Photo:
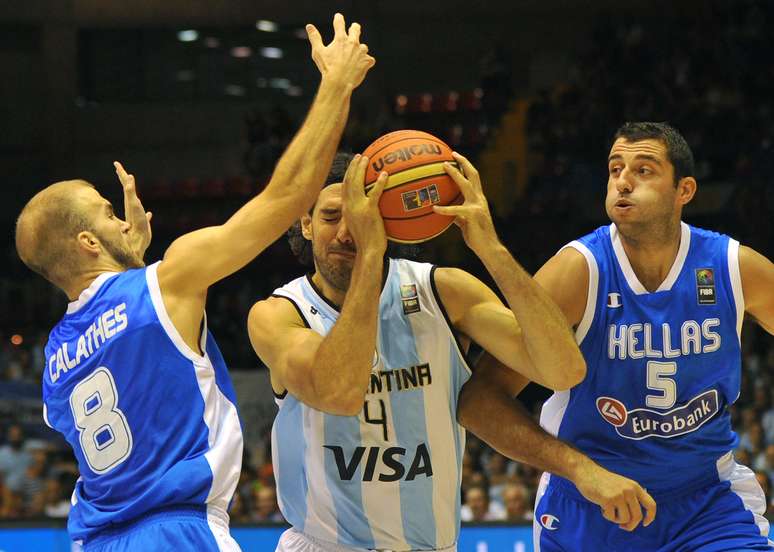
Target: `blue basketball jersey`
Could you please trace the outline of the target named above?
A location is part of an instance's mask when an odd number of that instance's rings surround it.
[[[540,421],[547,430],[572,443],[604,467],[635,480],[657,497],[686,493],[719,480],[717,461],[737,445],[738,439],[731,427],[728,407],[737,399],[740,389],[740,334],[744,308],[738,260],[739,243],[726,236],[682,224],[679,251],[670,272],[657,290],[649,293],[637,278],[627,258],[615,225],[605,226],[568,245],[584,254],[589,268],[588,300],[575,336],[589,368],[586,379],[572,390],[555,393],[544,406]]]
[[[279,409],[272,431],[272,451],[279,501],[284,517],[298,530],[321,541],[362,549],[397,550],[436,550],[454,545],[459,534],[461,466],[466,433],[456,420],[457,397],[470,373],[435,290],[432,265],[392,259],[381,296],[378,327],[371,377],[362,411],[356,416],[333,416],[305,405],[290,393],[277,400]],[[308,327],[324,336],[331,330],[340,313],[327,302],[308,277],[302,277],[274,291],[294,304]]]
[[[172,506],[201,506],[211,520],[228,523],[226,510],[240,475],[243,443],[234,391],[220,352],[204,323],[200,345],[203,356],[187,346],[173,325],[165,309],[157,278],[158,263],[145,268],[118,273],[102,273],[67,309],[67,313],[51,332],[45,350],[47,362],[43,380],[44,417],[48,425],[62,434],[73,448],[81,475],[74,491],[68,526],[72,539],[87,541],[102,530]]]

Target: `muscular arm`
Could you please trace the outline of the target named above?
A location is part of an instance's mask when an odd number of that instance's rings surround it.
[[[478,342],[505,364],[537,382],[553,389],[566,389],[582,382],[586,372],[585,362],[561,313],[550,297],[523,269],[497,237],[478,171],[466,158],[454,152],[460,170],[445,162],[444,169],[460,188],[465,199],[462,205],[433,207],[435,212],[455,216],[454,222],[461,228],[466,244],[475,252],[495,281],[510,308],[504,312],[499,302],[486,297],[486,292],[469,279],[460,278],[460,285],[456,285],[453,278],[448,279],[453,292],[443,299],[462,305],[462,313],[457,320],[457,328]],[[496,345],[501,338],[513,350],[507,355]]]
[[[547,296],[515,262],[506,250],[505,255],[520,272],[509,276],[501,275],[507,281],[504,285],[513,296],[515,308],[509,310],[487,286],[470,274],[459,269],[439,268],[434,273],[437,290],[455,329],[465,334],[504,364],[531,380],[555,390],[570,388],[581,380],[585,371],[585,365],[560,312],[550,301]],[[506,271],[509,263],[498,260],[495,272]],[[531,312],[528,305],[535,307]],[[558,322],[550,318],[558,318]]]
[[[774,263],[756,251],[746,246],[741,246],[739,250],[739,262],[746,312],[751,316],[770,334],[774,335]]]
[[[539,269],[534,278],[558,307],[563,314],[570,327],[574,328],[581,322],[586,306],[589,282],[589,269],[583,254],[570,246],[560,251],[550,259]]]
[[[634,529],[643,518],[640,503],[648,510],[643,524],[647,525],[654,519],[656,505],[652,498],[635,482],[606,470],[579,451],[544,431],[531,417],[514,397],[524,389],[528,382],[524,377],[502,366],[491,356],[485,355],[476,366],[471,378],[463,387],[459,398],[457,416],[460,423],[500,453],[512,459],[529,464],[572,481],[586,498],[601,507],[605,517],[628,530]]]
[[[243,267],[280,236],[291,224],[311,207],[327,175],[347,118],[352,90],[362,81],[374,61],[367,53],[367,47],[359,42],[360,26],[354,22],[347,33],[343,16],[335,14],[333,24],[335,33],[333,41],[327,46],[323,45],[319,32],[311,25],[307,26],[312,49],[312,56],[322,75],[320,87],[304,123],[280,159],[266,189],[242,207],[224,224],[195,231],[180,237],[168,248],[158,269],[158,279],[164,303],[172,321],[188,345],[195,348],[208,287]]]
[[[311,207],[328,172],[346,120],[350,102],[351,88],[341,83],[323,80],[316,98],[303,125],[281,158],[265,190],[242,207],[222,225],[204,228],[185,235],[175,240],[166,252],[159,270],[159,282],[165,297],[170,293],[177,295],[203,295],[209,286],[241,268],[277,239],[291,224]]]
[[[330,332],[325,337],[306,327],[293,306],[285,299],[273,297],[255,304],[249,313],[248,330],[251,342],[257,354],[271,370],[272,382],[276,392],[285,389],[307,405],[330,414],[341,415],[355,415],[361,410],[368,385],[375,350],[379,296],[381,291],[382,259],[366,255],[357,255],[350,286],[339,317]]]

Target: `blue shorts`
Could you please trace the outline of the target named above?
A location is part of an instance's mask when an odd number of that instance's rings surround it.
[[[165,552],[169,551],[184,552],[238,552],[240,548],[230,535],[227,521],[218,516],[208,516],[203,508],[172,508],[148,514],[139,519],[104,530],[84,543],[83,548],[84,552],[131,552],[135,551],[152,552]]]
[[[731,461],[734,466],[727,466],[725,476],[717,482],[684,495],[661,500],[656,496],[657,512],[655,521],[647,528],[640,526],[630,533],[603,518],[600,507],[585,500],[571,484],[564,479],[544,476],[538,496],[533,527],[535,552],[722,552],[745,550],[774,550],[774,546],[768,538],[769,524],[762,516],[766,506],[765,497],[752,471]]]

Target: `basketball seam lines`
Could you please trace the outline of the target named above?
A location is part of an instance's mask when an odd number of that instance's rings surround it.
[[[381,148],[372,153],[369,157],[369,161],[377,154],[387,148],[397,143],[407,140],[426,139],[433,142],[446,147],[450,150],[452,149],[446,144],[437,139],[433,139],[429,134],[427,137],[421,137],[413,136],[404,138],[394,141],[390,142]],[[416,132],[421,132],[420,130]]]

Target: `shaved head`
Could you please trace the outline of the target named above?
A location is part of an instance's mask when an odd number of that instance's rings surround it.
[[[95,187],[83,180],[70,180],[55,183],[36,194],[24,207],[17,221],[15,238],[18,255],[28,267],[59,287],[65,285],[77,267],[76,238],[81,231],[93,231],[87,204],[82,200],[84,192]]]

